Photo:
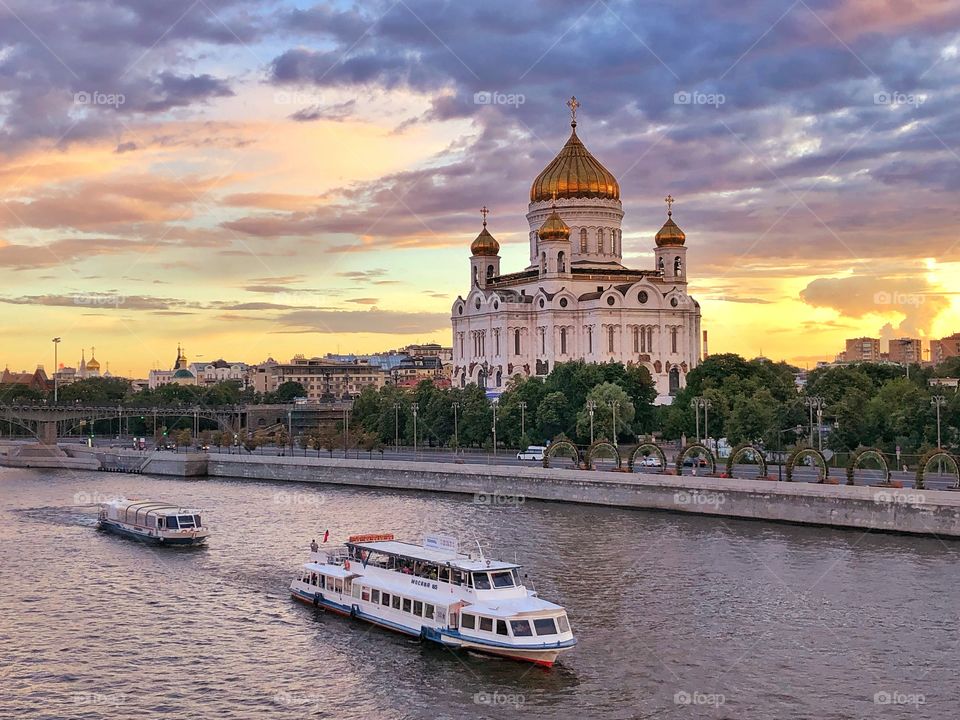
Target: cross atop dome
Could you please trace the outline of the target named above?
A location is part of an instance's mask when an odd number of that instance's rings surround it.
[[[663,200],[667,203],[668,211],[668,217],[672,217],[672,205],[675,201],[672,195],[668,194]]]
[[[565,103],[570,110],[571,114],[571,126],[575,128],[577,124],[576,119],[576,113],[581,104],[574,95]]]
[[[486,227],[487,223],[486,218],[490,211],[484,204],[480,211],[483,218],[483,227]]]

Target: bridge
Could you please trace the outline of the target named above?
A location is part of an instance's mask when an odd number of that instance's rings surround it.
[[[152,407],[59,405],[0,405],[0,423],[5,422],[25,430],[36,437],[41,444],[50,445],[56,444],[61,427],[68,428],[84,422],[92,422],[100,420],[116,420],[122,427],[123,419],[152,417],[154,429],[159,418],[192,418],[196,427],[200,419],[211,420],[223,431],[238,433],[243,428],[247,410],[245,406],[201,407]]]

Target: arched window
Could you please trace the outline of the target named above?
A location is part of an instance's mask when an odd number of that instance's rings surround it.
[[[473,269],[473,282],[475,286],[479,286],[479,279],[478,268],[475,266]]]
[[[654,351],[653,340],[653,326],[647,328],[647,340],[646,351],[651,353]]]
[[[487,279],[493,278],[494,274],[494,267],[492,264],[487,266],[486,275]]]
[[[546,272],[546,254],[542,252],[541,256],[540,269],[541,274],[545,274]]]
[[[608,352],[613,353],[614,351],[614,339],[615,335],[614,331],[614,327],[610,326],[608,329]]]
[[[674,262],[674,276],[682,276],[682,262],[680,256],[676,256]]]
[[[602,228],[598,228],[597,233],[597,241],[598,253],[604,253],[604,234]]]
[[[566,328],[560,328],[560,351],[561,355],[566,355],[567,351],[567,333]]]
[[[580,228],[580,253],[585,255],[588,251],[587,242],[587,228]]]
[[[672,367],[669,372],[669,394],[674,395],[680,390],[680,375],[678,367]]]
[[[593,354],[592,333],[592,326],[588,326],[587,328],[588,350],[588,354]]]
[[[665,272],[664,263],[663,257],[661,256],[658,261],[658,269],[661,274]]]
[[[558,253],[558,272],[562,273],[566,271],[565,264],[565,253],[562,251]]]
[[[671,338],[672,352],[677,354],[678,350],[677,348],[678,346],[678,331],[676,327],[671,328]]]
[[[514,334],[514,355],[521,355],[521,333],[520,329],[515,329]]]
[[[640,352],[640,328],[634,326],[633,331],[633,338],[634,352]]]

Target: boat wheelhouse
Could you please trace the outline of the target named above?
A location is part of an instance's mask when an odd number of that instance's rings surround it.
[[[100,529],[151,543],[170,545],[198,545],[204,543],[209,536],[209,532],[203,525],[200,511],[166,503],[147,500],[128,500],[124,499],[101,505],[98,518],[98,525]]]
[[[454,539],[429,535],[421,545],[398,541],[391,535],[352,536],[345,545],[315,552],[290,585],[294,599],[453,648],[462,648],[551,666],[560,654],[576,645],[564,607],[542,599],[524,586],[519,565],[460,553]]]

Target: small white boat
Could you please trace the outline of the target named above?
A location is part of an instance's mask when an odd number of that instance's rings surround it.
[[[203,525],[200,511],[160,502],[145,500],[130,500],[124,499],[101,504],[98,516],[98,528],[124,536],[151,543],[167,545],[198,545],[204,543],[209,536],[209,532]]]
[[[576,645],[564,607],[542,599],[523,585],[518,565],[459,553],[455,539],[429,535],[421,545],[397,541],[390,535],[351,536],[345,545],[315,552],[291,584],[291,593],[297,600],[452,648],[464,648],[552,667],[559,655]]]

